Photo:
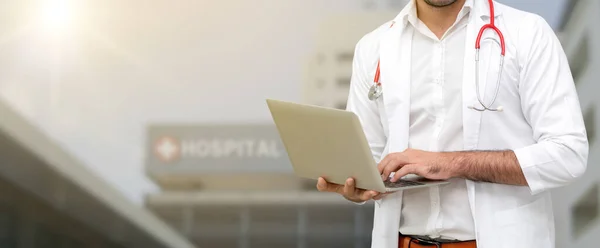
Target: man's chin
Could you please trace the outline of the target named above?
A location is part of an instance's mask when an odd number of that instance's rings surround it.
[[[430,6],[438,8],[441,8],[449,6],[455,3],[458,0],[424,0],[424,2]]]

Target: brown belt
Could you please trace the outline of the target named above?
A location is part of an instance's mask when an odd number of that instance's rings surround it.
[[[451,242],[445,243],[447,242],[439,242],[421,239],[414,238],[407,236],[399,235],[399,243],[398,247],[401,248],[476,248],[476,241],[471,241]]]

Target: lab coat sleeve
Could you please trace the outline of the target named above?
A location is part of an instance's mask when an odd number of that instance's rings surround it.
[[[376,161],[380,161],[386,142],[386,138],[383,127],[381,122],[378,104],[382,104],[382,97],[376,101],[372,101],[368,99],[368,93],[373,83],[374,76],[376,69],[376,64],[378,60],[377,42],[375,33],[370,33],[363,37],[357,44],[355,48],[355,54],[353,60],[351,82],[347,104],[347,110],[355,113],[359,118],[373,156]]]
[[[534,16],[533,26],[529,28],[522,28],[519,37],[519,49],[518,53],[521,72],[519,87],[522,110],[524,116],[532,128],[536,144],[514,150],[532,194],[537,194],[544,191],[566,185],[583,175],[586,170],[588,153],[588,142],[578,97],[567,59],[559,41],[550,26],[540,16]]]

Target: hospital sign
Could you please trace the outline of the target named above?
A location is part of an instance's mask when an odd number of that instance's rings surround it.
[[[146,150],[146,168],[153,173],[177,173],[246,171],[251,172],[261,171],[265,172],[290,171],[291,167],[288,157],[274,125],[156,125],[148,127],[148,139]]]

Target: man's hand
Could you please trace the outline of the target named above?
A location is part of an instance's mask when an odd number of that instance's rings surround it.
[[[443,155],[442,153],[428,152],[420,150],[408,149],[403,152],[393,153],[388,154],[378,165],[378,169],[382,176],[382,179],[388,179],[391,173],[396,172],[390,181],[395,182],[408,174],[415,174],[433,180],[445,180],[457,176],[452,166]]]
[[[408,149],[403,152],[389,154],[378,164],[378,169],[381,174],[383,179],[387,179],[392,172],[396,172],[390,181],[394,182],[408,174],[415,174],[433,180],[446,180],[452,178],[462,178],[477,181],[522,186],[528,186],[520,165],[513,150],[493,151],[473,151],[451,152],[428,152],[420,150]]]
[[[331,192],[336,193],[341,195],[348,200],[357,203],[365,202],[371,199],[378,200],[386,194],[381,194],[378,192],[374,191],[355,188],[355,182],[353,178],[346,179],[345,185],[341,185],[337,184],[329,183],[322,177],[318,179],[317,185],[317,189],[322,192]]]

